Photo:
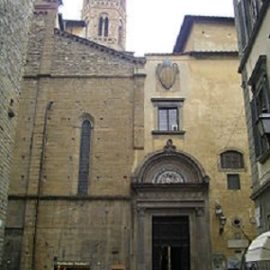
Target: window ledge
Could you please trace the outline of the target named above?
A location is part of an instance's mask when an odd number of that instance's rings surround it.
[[[220,172],[229,173],[231,172],[236,173],[241,173],[246,172],[247,168],[246,170],[246,167],[242,168],[223,168],[219,167],[218,169]]]
[[[185,133],[185,131],[184,130],[172,131],[167,131],[153,130],[152,133],[152,135],[184,135]]]

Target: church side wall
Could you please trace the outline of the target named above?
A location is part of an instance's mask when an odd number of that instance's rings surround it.
[[[52,20],[44,13],[35,14],[29,45],[28,54],[23,86],[22,101],[19,108],[19,117],[16,135],[16,150],[12,172],[7,229],[10,233],[9,238],[13,240],[6,257],[12,259],[16,246],[21,247],[17,254],[19,265],[13,269],[29,270],[34,264],[37,269],[52,269],[54,265],[74,262],[90,264],[91,269],[109,269],[115,264],[129,265],[131,253],[132,224],[130,194],[130,180],[134,156],[134,148],[143,146],[143,86],[144,76],[137,76],[134,72],[136,64],[125,55],[101,48],[96,44],[56,31],[52,36],[45,25]],[[90,170],[88,192],[85,196],[78,194],[78,184],[81,130],[82,121],[85,117],[92,122],[90,161]],[[51,100],[53,103],[46,115],[46,109]],[[15,235],[19,231],[21,235]]]

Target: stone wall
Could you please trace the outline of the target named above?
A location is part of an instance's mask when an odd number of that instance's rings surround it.
[[[24,54],[28,37],[28,29],[32,12],[32,6],[33,0],[27,0],[23,1],[19,0],[13,0],[11,1],[5,0],[0,1],[0,34],[1,38],[0,45],[0,264],[3,250],[3,240],[7,202],[7,195],[9,183],[9,177],[12,159],[12,151],[15,133],[15,127],[17,120],[17,109],[21,92],[20,87],[24,58]]]

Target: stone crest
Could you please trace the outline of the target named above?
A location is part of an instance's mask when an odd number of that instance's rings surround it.
[[[162,64],[158,64],[156,70],[156,74],[162,86],[167,90],[168,90],[175,84],[176,78],[177,75],[179,71],[178,67],[176,63],[172,63],[169,59],[165,59]]]
[[[172,139],[168,139],[165,146],[164,147],[164,151],[167,152],[175,152],[176,150],[176,148],[174,144],[173,143]]]

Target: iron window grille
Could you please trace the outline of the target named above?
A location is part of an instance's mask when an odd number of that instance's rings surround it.
[[[240,152],[236,151],[234,151],[230,150],[230,151],[223,152],[220,157],[221,159],[221,168],[224,169],[243,169],[244,167],[244,163],[243,156]]]

